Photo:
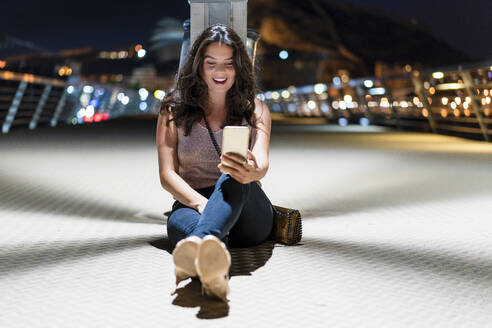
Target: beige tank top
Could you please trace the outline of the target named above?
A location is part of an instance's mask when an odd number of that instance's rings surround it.
[[[220,162],[220,158],[215,149],[209,134],[207,128],[199,123],[195,123],[192,127],[189,137],[184,135],[184,126],[178,128],[178,143],[177,147],[178,167],[178,173],[192,188],[197,189],[213,186],[221,175],[219,168],[217,167]],[[250,151],[256,139],[256,129],[248,125],[244,118],[242,125],[250,127]],[[222,129],[214,132],[214,136],[220,148],[222,143]]]

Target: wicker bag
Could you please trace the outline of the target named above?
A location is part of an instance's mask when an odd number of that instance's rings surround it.
[[[301,241],[302,235],[302,224],[301,215],[299,211],[295,209],[291,209],[273,205],[273,225],[271,233],[268,239],[287,245],[294,245]]]

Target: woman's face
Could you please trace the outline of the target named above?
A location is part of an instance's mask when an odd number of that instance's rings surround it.
[[[232,47],[215,42],[208,45],[204,55],[203,68],[203,78],[208,87],[209,91],[222,93],[223,92],[227,92],[233,85],[235,81],[235,68],[233,62],[233,49]]]

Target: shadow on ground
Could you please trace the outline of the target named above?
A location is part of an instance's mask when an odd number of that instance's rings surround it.
[[[227,316],[229,312],[229,305],[219,300],[201,294],[201,284],[198,278],[194,278],[186,285],[176,289],[175,294],[177,295],[171,304],[183,307],[191,308],[196,307],[201,307],[196,316],[201,319],[208,319],[221,318]],[[252,275],[252,272],[265,265],[272,255],[274,246],[274,242],[268,240],[263,243],[256,246],[244,248],[230,248],[231,260],[230,277],[238,276]],[[170,254],[172,254],[173,247],[168,238],[166,237],[149,243],[155,247],[166,251]]]

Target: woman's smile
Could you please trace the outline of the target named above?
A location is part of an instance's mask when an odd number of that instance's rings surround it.
[[[227,78],[213,78],[214,82],[218,85],[224,85],[227,80]]]

